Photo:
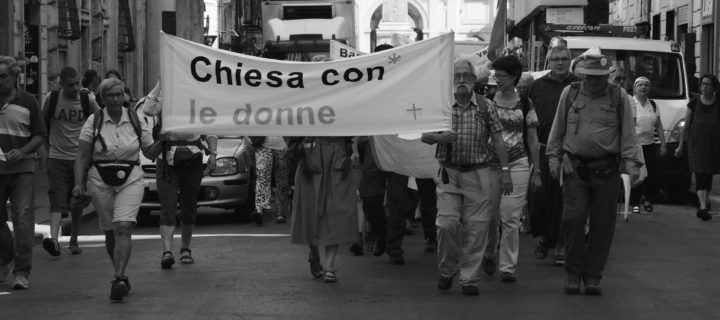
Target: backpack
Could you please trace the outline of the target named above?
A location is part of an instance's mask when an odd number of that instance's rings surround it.
[[[103,152],[107,151],[107,146],[100,132],[101,132],[102,126],[104,122],[104,113],[102,109],[94,112],[93,131],[93,140],[91,145],[92,145],[94,149],[95,143],[99,138],[102,148]],[[138,116],[136,112],[129,108],[124,107],[128,114],[129,119],[132,126],[138,138],[139,145],[141,143],[142,133],[141,124]]]
[[[51,119],[55,112],[58,103],[60,91],[58,90],[51,91],[50,99],[47,112],[45,119],[46,129],[48,134],[50,133],[50,129]],[[83,114],[86,120],[90,114],[90,108],[89,95],[87,91],[81,90],[79,92]]]
[[[611,103],[614,107],[617,115],[620,122],[622,122],[622,100],[620,87],[616,86],[617,85],[608,84]],[[574,102],[579,94],[582,81],[577,81],[570,84],[570,90],[567,96],[566,105],[566,122],[570,111],[572,102]],[[655,109],[655,104],[651,101]],[[623,126],[620,124],[620,129]],[[619,135],[622,137],[622,134]]]

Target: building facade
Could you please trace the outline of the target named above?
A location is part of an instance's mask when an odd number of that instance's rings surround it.
[[[712,73],[716,75],[720,73],[720,53],[718,49],[720,42],[720,20],[720,7],[716,1],[712,0],[615,0],[610,2],[610,22],[620,24],[630,24],[647,23],[651,26],[650,38],[675,41],[680,44],[686,61],[694,61],[697,68],[697,74]]]
[[[135,97],[142,96],[154,86],[159,76],[159,55],[158,40],[160,29],[193,40],[202,41],[205,2],[197,0],[167,0],[157,1],[135,0],[0,0],[0,54],[16,57],[24,62],[24,70],[18,85],[40,98],[55,87],[59,71],[65,67],[73,67],[81,73],[92,68],[102,75],[111,69],[118,70],[124,77],[125,82]]]

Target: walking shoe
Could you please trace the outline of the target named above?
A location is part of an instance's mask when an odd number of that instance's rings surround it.
[[[515,283],[517,280],[515,276],[512,273],[508,272],[502,272],[501,277],[501,282],[510,283]]]
[[[389,263],[392,265],[404,265],[405,263],[404,257],[400,255],[393,255],[395,256],[390,256]]]
[[[189,248],[181,248],[180,253],[181,256],[180,259],[179,258],[181,264],[193,264],[194,262],[194,260],[192,256],[191,251]]]
[[[50,255],[55,257],[61,255],[60,247],[56,239],[50,238],[45,238],[43,241],[43,247]]]
[[[442,275],[441,275],[438,280],[438,284],[437,285],[439,290],[449,290],[452,286],[453,281],[453,277],[446,277]]]
[[[4,283],[5,281],[9,279],[12,272],[12,260],[9,260],[11,261],[3,264],[0,264],[0,283]]]
[[[364,253],[363,248],[361,244],[357,242],[356,242],[352,244],[349,250],[356,256],[360,256],[364,255]]]
[[[130,279],[126,276],[123,276],[121,279],[122,283],[123,281],[127,287],[128,292],[131,291],[131,286],[129,280]]]
[[[484,257],[481,264],[483,269],[487,275],[493,275],[496,271],[497,267],[495,261],[495,259],[486,258]]]
[[[433,253],[437,252],[437,241],[434,239],[428,239],[425,246],[424,252]]]
[[[161,260],[161,268],[164,269],[171,269],[173,264],[175,263],[175,260],[173,254],[169,251],[164,251]]]
[[[380,256],[384,254],[386,248],[385,243],[384,241],[376,241],[374,246],[373,249],[373,255],[376,256]]]
[[[580,290],[580,277],[575,275],[568,275],[567,278],[566,282],[564,286],[564,292],[569,295],[574,295],[579,294]]]
[[[111,280],[111,287],[110,300],[115,301],[121,301],[128,294],[129,290],[127,286],[124,281],[120,278],[116,277],[112,282]]]
[[[286,217],[284,215],[278,214],[276,218],[276,224],[282,224],[286,223]]]
[[[23,275],[17,275],[17,273],[14,277],[13,282],[13,288],[16,289],[28,289],[29,287],[29,282],[27,276]]]
[[[534,252],[534,256],[538,259],[540,260],[545,259],[548,254],[549,248],[543,245],[544,244],[540,244],[535,248]]]
[[[82,253],[82,251],[79,246],[77,242],[77,240],[73,241],[71,240],[69,245],[69,249],[71,253],[71,254],[76,255]]]
[[[325,271],[324,275],[323,276],[323,282],[328,283],[335,283],[338,281],[336,275],[336,271]]]
[[[708,209],[702,209],[698,210],[696,215],[697,217],[698,218],[704,221],[708,221],[708,220],[712,219],[712,215],[710,214]]]
[[[565,256],[560,254],[556,254],[554,257],[554,262],[553,262],[555,266],[564,266],[566,262],[566,258]]]
[[[584,277],[585,293],[588,295],[601,295],[602,293],[602,289],[600,285],[600,279],[597,278],[587,277],[585,279]]]
[[[321,263],[320,264],[320,260],[319,256],[314,256],[311,254],[309,259],[308,260],[308,261],[310,265],[310,271],[313,277],[320,279],[324,277],[323,267]]]
[[[462,294],[465,295],[471,296],[475,296],[479,295],[479,289],[477,286],[469,285],[463,285],[462,288]]]
[[[251,216],[252,219],[258,226],[263,225],[263,216],[261,212],[255,211],[254,211]]]

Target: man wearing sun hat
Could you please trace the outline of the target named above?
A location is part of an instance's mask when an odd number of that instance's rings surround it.
[[[616,219],[616,201],[619,190],[619,172],[629,173],[634,180],[638,175],[638,161],[636,157],[636,137],[631,109],[627,102],[627,93],[621,88],[609,84],[610,63],[604,55],[590,54],[583,57],[583,64],[575,71],[585,77],[582,81],[573,83],[563,90],[548,141],[547,152],[551,176],[563,183],[564,209],[562,219],[562,231],[565,242],[567,279],[564,289],[566,294],[579,294],[581,279],[585,286],[585,293],[597,295],[602,293],[600,282],[612,242]],[[586,244],[585,238],[585,227],[589,217],[589,236]]]

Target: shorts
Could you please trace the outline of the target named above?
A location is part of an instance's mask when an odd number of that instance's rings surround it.
[[[92,197],[92,202],[98,214],[100,230],[108,231],[113,230],[113,223],[118,222],[131,222],[135,223],[144,194],[144,189],[143,172],[140,166],[135,166],[124,184],[119,186],[112,186],[105,184],[94,166],[89,171],[88,176],[87,191]]]
[[[64,217],[67,216],[68,208],[72,194],[72,190],[74,187],[74,160],[66,160],[49,158],[48,161],[47,170],[49,187],[48,192],[50,203],[50,212],[60,212]]]

